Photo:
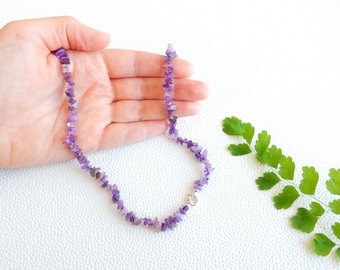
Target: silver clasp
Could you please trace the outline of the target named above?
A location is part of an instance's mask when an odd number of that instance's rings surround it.
[[[187,201],[188,204],[192,206],[194,206],[198,203],[198,199],[196,194],[197,192],[197,190],[193,191],[195,192],[189,194]]]

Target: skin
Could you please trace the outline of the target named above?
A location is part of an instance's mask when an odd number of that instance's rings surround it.
[[[163,100],[164,92],[162,88],[164,67],[163,56],[146,52],[110,49],[105,49],[111,38],[105,33],[89,28],[70,16],[45,18],[10,22],[0,30],[0,58],[2,63],[0,69],[0,168],[11,168],[41,166],[73,158],[72,154],[63,143],[67,135],[66,124],[68,116],[68,104],[64,94],[65,86],[59,61],[51,52],[61,47],[67,49],[70,59],[76,96],[79,105],[78,114],[78,142],[84,153],[88,153],[140,141],[165,132],[168,124]],[[208,86],[202,82],[188,79],[193,73],[193,66],[183,59],[174,59],[174,102],[177,106],[176,114],[179,118],[199,113],[199,101],[208,97]]]

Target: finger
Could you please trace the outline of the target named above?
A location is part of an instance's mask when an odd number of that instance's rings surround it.
[[[100,50],[106,47],[110,41],[109,35],[103,32],[91,28],[82,24],[72,17],[66,16],[59,17],[52,17],[46,18],[15,21],[10,23],[3,28],[8,29],[21,36],[25,36],[31,39],[35,39],[40,46],[50,51],[54,51],[61,47],[68,49],[87,51],[91,51]]]
[[[56,36],[54,38],[50,37],[46,38],[42,37],[47,45],[51,51],[53,51],[61,47],[68,49],[78,50],[85,51],[92,51],[104,49],[108,45],[110,41],[110,36],[106,33],[91,28],[81,23],[72,17],[65,16],[61,17],[47,18],[44,25],[44,28],[50,29],[50,35]]]
[[[114,100],[145,100],[164,99],[164,90],[162,86],[165,80],[161,78],[130,78],[128,79],[122,79],[112,80],[112,85]],[[176,79],[174,82],[174,99],[186,101],[195,100],[203,100],[207,98],[209,93],[209,87],[204,83],[199,81],[184,79]]]
[[[135,142],[144,140],[163,133],[167,130],[167,121],[163,120],[159,121],[150,121],[127,123],[115,123],[110,125],[106,127],[103,133],[97,150],[101,150],[120,146]],[[121,136],[117,136],[118,133]],[[114,140],[111,138],[115,138]]]
[[[138,51],[122,50],[107,49],[102,51],[102,55],[107,67],[110,78],[117,78],[140,77],[162,77],[164,73],[165,69],[164,64],[164,56],[156,54],[145,52]],[[193,66],[189,62],[182,59],[175,59],[173,63],[174,67],[174,74],[175,78],[182,78],[191,76],[193,72]]]
[[[160,100],[145,100],[141,101],[131,100],[122,101],[114,102],[111,107],[112,109],[112,122],[130,122],[145,121],[167,119],[167,112],[164,105],[164,101]],[[175,114],[176,116],[181,117],[194,115],[198,113],[200,109],[200,104],[197,102],[173,101],[177,108]]]

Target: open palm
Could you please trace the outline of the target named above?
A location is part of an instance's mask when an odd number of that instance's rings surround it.
[[[110,40],[106,34],[91,29],[68,17],[53,18],[21,21],[10,23],[0,30],[0,56],[2,60],[0,71],[0,167],[13,167],[36,166],[62,161],[71,158],[72,154],[63,143],[67,134],[68,103],[64,94],[65,86],[59,61],[51,52],[60,47],[67,49],[70,58],[76,97],[78,101],[78,143],[86,153],[117,146],[145,139],[163,132],[167,129],[166,113],[163,100],[162,78],[164,61],[162,56],[145,52],[105,49]],[[198,101],[207,97],[207,87],[204,83],[187,79],[191,74],[192,66],[184,60],[176,59],[174,63],[175,67],[175,93],[174,100],[177,106],[177,116],[185,116],[197,113],[199,109]]]

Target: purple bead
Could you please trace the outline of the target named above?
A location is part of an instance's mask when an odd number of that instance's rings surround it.
[[[79,159],[77,158],[83,154],[81,151],[81,150],[80,150],[76,152],[74,152],[74,157],[77,159]]]
[[[67,82],[67,78],[69,77],[65,77],[64,74],[70,72],[69,69],[68,65],[62,65],[64,64],[61,65],[62,69],[62,73],[64,77],[64,78]]]
[[[68,108],[69,108],[70,111],[75,111],[77,108],[77,103],[73,104],[70,104]]]
[[[174,104],[170,106],[168,110],[168,112],[174,112],[175,111],[177,106]]]
[[[136,219],[136,217],[133,213],[133,215],[131,215],[129,221],[134,224]]]
[[[88,172],[92,169],[91,168],[89,164],[83,164],[81,167],[82,169]]]
[[[60,63],[63,64],[70,64],[70,59],[67,57],[64,56],[60,58]]]
[[[72,91],[73,92],[74,92],[74,88],[75,84],[72,80],[72,77],[70,76],[65,78],[68,85],[68,89]],[[67,73],[68,75],[69,71],[65,71],[67,72],[64,72],[64,74]]]
[[[100,168],[96,167],[95,167],[90,171],[90,175],[93,177],[95,177],[97,174],[98,173],[100,172]]]
[[[118,188],[117,184],[113,184],[111,188],[112,192],[114,190],[118,190]]]
[[[167,86],[163,85],[163,89],[168,93],[171,93],[173,90],[171,86]]]
[[[82,155],[77,158],[77,159],[80,164],[89,164],[89,162],[86,156]]]
[[[176,52],[171,50],[168,50],[166,53],[169,58],[172,59],[176,58],[177,56]]]
[[[209,179],[207,177],[203,177],[201,180],[202,185],[206,185],[207,184]]]
[[[202,149],[203,148],[197,145],[198,144],[194,144],[188,149],[191,149],[189,150],[195,154],[199,154]]]
[[[166,223],[167,228],[170,228],[168,229],[173,230],[173,225],[170,219],[168,218],[167,217],[164,221],[165,225]]]
[[[128,212],[125,216],[125,220],[132,222],[134,221],[135,217],[135,215],[133,211]]]
[[[173,101],[172,100],[172,98],[170,94],[168,93],[166,93],[164,99],[165,103]]]
[[[178,138],[177,130],[176,132],[170,133],[170,138],[174,141],[176,142]]]
[[[207,156],[207,150],[203,150],[200,155],[200,158],[199,158],[201,162],[205,160],[206,160]]]
[[[167,227],[166,223],[162,222],[164,223],[161,223],[161,230],[162,232],[166,231]]]
[[[187,146],[188,148],[192,147],[194,143],[190,140],[187,141]]]
[[[147,218],[146,220],[146,224],[144,225],[153,226],[153,220],[151,218]]]
[[[201,188],[208,183],[208,178],[206,177],[201,178],[203,179],[197,180],[195,182],[194,189],[199,190],[199,191],[203,189]]]
[[[169,128],[169,132],[170,134],[178,132],[177,131],[175,127],[174,124],[170,123]]]
[[[95,177],[98,181],[99,180],[106,177],[105,173],[103,172],[99,172],[97,173],[96,173]]]
[[[204,172],[210,173],[211,172],[215,169],[213,168],[212,167],[210,163],[206,163],[206,165],[204,169]]]
[[[69,97],[75,97],[74,92],[72,90],[68,89],[65,91],[65,94]]]
[[[75,104],[78,102],[72,97],[71,96],[68,100],[70,104]]]
[[[143,225],[147,225],[147,218],[145,217],[146,218],[142,218],[142,223]]]
[[[168,58],[173,59],[177,57],[177,55],[175,51],[173,50],[173,46],[172,44],[168,44],[168,47],[166,51],[166,54]]]
[[[185,139],[181,138],[182,137],[178,137],[177,140],[177,142],[181,144],[181,145],[185,144]]]
[[[133,225],[139,225],[141,223],[141,219],[136,217],[135,218],[133,222]]]
[[[70,148],[71,151],[76,153],[77,152],[80,150],[79,146],[74,144],[73,146],[71,143]]]
[[[68,128],[68,134],[71,135],[75,135],[77,130],[76,128]]]
[[[63,144],[70,144],[70,141],[67,139],[63,141]]]
[[[77,119],[77,117],[78,116],[74,115],[69,117],[67,122],[74,123],[76,123]]]
[[[66,80],[70,80],[72,76],[72,73],[70,71],[67,71],[63,72],[63,74]]]
[[[162,227],[162,225],[158,220],[156,217],[153,222],[153,228],[154,228],[156,232],[160,232]]]
[[[169,118],[169,122],[175,124],[177,120],[177,117],[173,115],[170,115]]]
[[[167,76],[165,80],[165,83],[169,85],[172,85],[173,83],[173,77],[171,73],[168,75]]]
[[[118,191],[112,195],[112,199],[113,203],[115,203],[119,201],[120,197],[120,192]]]
[[[122,200],[117,200],[119,201],[115,201],[116,205],[117,205],[117,209],[120,210],[124,208],[124,205]]]
[[[77,111],[75,110],[71,111],[69,111],[69,116],[73,117],[77,117]]]
[[[59,58],[64,57],[68,56],[67,55],[66,51],[62,48],[58,48],[60,49],[58,49],[53,53]]]
[[[76,124],[75,123],[71,121],[72,122],[67,122],[67,126],[70,128],[75,128],[76,126]]]
[[[77,138],[75,135],[70,135],[66,138],[72,143],[75,143]]]
[[[182,220],[182,215],[179,213],[177,212],[173,214],[172,218],[172,222],[177,223],[181,222]]]
[[[189,209],[189,206],[187,205],[185,205],[179,209],[179,212],[183,215],[185,215]]]
[[[104,188],[108,185],[108,179],[107,181],[106,177],[103,177],[100,181],[100,185],[103,189]]]
[[[198,186],[202,186],[201,180],[196,180],[194,183]]]
[[[193,186],[195,190],[201,191],[202,190],[202,186],[197,184],[193,184],[195,185]]]

